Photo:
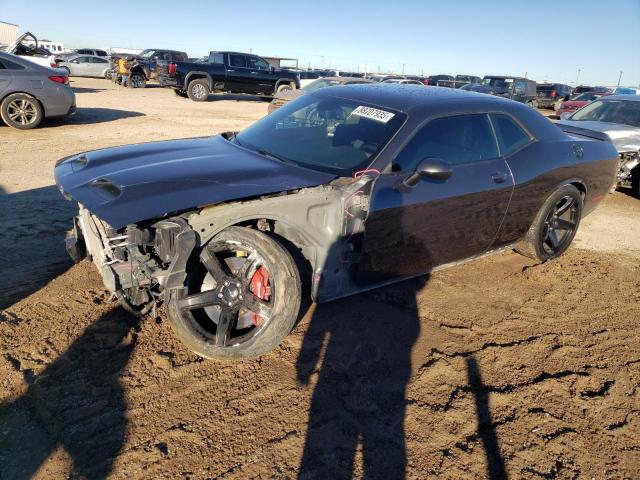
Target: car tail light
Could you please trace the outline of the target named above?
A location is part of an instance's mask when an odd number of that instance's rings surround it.
[[[68,85],[69,83],[68,77],[66,76],[48,76],[49,80],[50,80],[57,83]]]
[[[551,96],[553,98],[555,98],[557,96],[557,92],[556,91],[552,91]]]
[[[57,66],[57,64],[54,59],[50,60],[50,65],[52,68],[56,68]]]
[[[174,75],[176,72],[176,64],[174,63],[170,63],[168,69],[169,76],[170,75]]]

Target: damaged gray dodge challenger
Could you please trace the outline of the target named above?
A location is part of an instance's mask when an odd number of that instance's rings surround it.
[[[79,213],[66,240],[67,249],[76,261],[88,256],[99,270],[105,284],[127,310],[142,315],[164,301],[173,330],[194,351],[204,357],[222,359],[255,357],[271,350],[288,335],[297,320],[302,298],[323,302],[418,275],[508,246],[541,262],[561,255],[570,245],[582,217],[592,211],[614,184],[619,156],[610,142],[577,127],[566,133],[529,107],[506,99],[445,88],[380,84],[331,87],[303,96],[241,131],[209,137],[148,143],[86,152],[59,160],[54,171],[61,194],[79,203]]]

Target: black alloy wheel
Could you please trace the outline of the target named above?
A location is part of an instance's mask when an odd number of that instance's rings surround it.
[[[541,246],[548,258],[556,257],[567,249],[575,234],[579,220],[579,208],[577,200],[572,195],[566,195],[557,202],[554,208],[550,209],[541,232],[542,236],[541,241]]]
[[[170,320],[182,340],[197,353],[208,358],[240,358],[255,357],[272,349],[289,333],[297,318],[300,302],[300,281],[298,271],[289,253],[274,240],[261,232],[244,227],[230,227],[222,232],[201,249],[198,258],[193,260],[188,268],[187,287],[173,294],[169,303]]]
[[[514,246],[515,250],[524,255],[543,262],[562,255],[569,247],[578,229],[582,214],[583,202],[582,193],[573,185],[565,185],[557,190],[551,195],[546,200],[523,239]]]

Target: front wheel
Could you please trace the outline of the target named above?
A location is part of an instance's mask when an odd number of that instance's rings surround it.
[[[579,190],[574,185],[565,185],[552,194],[545,202],[523,240],[515,246],[515,250],[524,255],[544,262],[562,255],[569,247],[576,233],[581,219],[583,204],[583,199]]]
[[[229,227],[220,233],[201,249],[199,257],[189,264],[185,289],[173,291],[168,304],[169,319],[176,333],[188,347],[201,356],[214,359],[232,359],[253,358],[268,352],[277,346],[289,333],[297,320],[301,299],[301,284],[298,270],[290,254],[277,242],[263,233],[249,228],[239,227]]]
[[[284,83],[278,86],[276,90],[276,93],[279,93],[283,91],[289,90],[293,90],[293,87],[290,85],[292,84]]]

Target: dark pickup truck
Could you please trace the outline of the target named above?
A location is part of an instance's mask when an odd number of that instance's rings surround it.
[[[224,92],[258,94],[270,98],[276,93],[283,90],[300,88],[300,82],[299,73],[282,69],[276,69],[265,60],[255,55],[235,52],[211,52],[205,63],[179,62],[158,62],[158,82],[163,86],[173,87],[179,95],[186,96],[195,101],[205,101],[211,92]]]

